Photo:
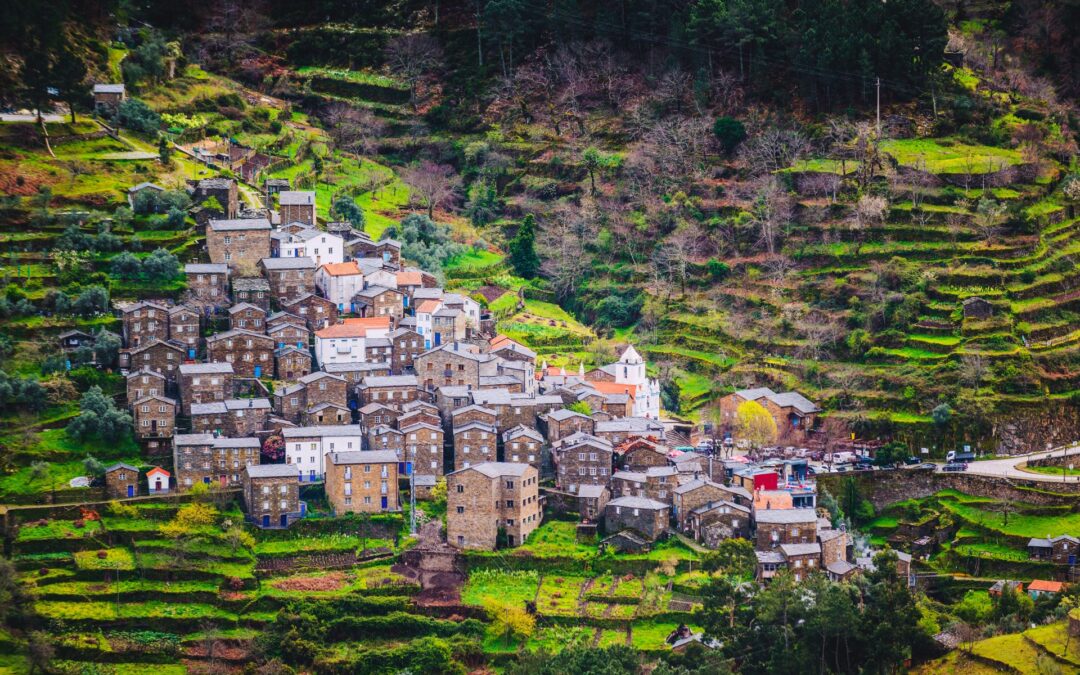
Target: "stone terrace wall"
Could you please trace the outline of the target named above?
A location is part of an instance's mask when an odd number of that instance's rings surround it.
[[[1080,492],[1080,483],[1055,484],[1037,481],[1022,481],[959,473],[941,474],[929,469],[862,472],[851,474],[830,474],[817,477],[819,491],[825,488],[836,497],[842,494],[845,481],[849,479],[854,480],[860,494],[879,510],[894,503],[908,499],[927,497],[945,489],[953,489],[967,494],[996,499],[1008,498],[1033,504],[1046,505],[1075,504]]]

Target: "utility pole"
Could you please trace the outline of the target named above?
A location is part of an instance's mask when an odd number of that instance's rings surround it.
[[[880,97],[881,86],[880,77],[876,77],[876,128],[879,139],[881,135]]]
[[[416,528],[416,508],[415,485],[415,472],[410,462],[406,462],[406,466],[409,471],[410,487],[410,529],[411,535],[415,536],[417,531]]]

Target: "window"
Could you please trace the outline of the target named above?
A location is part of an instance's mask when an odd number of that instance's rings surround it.
[[[456,486],[456,489],[457,493],[464,493],[464,486],[460,484]]]
[[[463,506],[458,506],[456,507],[456,511],[458,514],[462,514],[465,512]]]

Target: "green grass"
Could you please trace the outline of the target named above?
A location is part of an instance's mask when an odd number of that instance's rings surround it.
[[[157,601],[128,603],[98,602],[76,602],[40,601],[35,604],[36,611],[44,617],[50,619],[75,620],[86,619],[106,621],[120,619],[189,618],[195,618],[236,620],[235,614],[211,605],[195,603],[174,603]]]
[[[43,525],[35,523],[23,525],[20,529],[16,541],[20,542],[53,539],[80,538],[92,535],[101,530],[101,522],[96,520],[84,521],[81,527],[77,527],[74,520],[51,520]]]
[[[1003,513],[999,510],[990,510],[996,507],[996,502],[984,503],[979,505],[967,504],[943,500],[941,505],[956,515],[970,522],[987,529],[1018,537],[1044,537],[1048,534],[1053,535],[1074,532],[1080,530],[1080,513],[1066,513],[1058,515],[1032,515],[1014,512],[1009,514],[1007,524]],[[985,510],[978,506],[984,506]]]
[[[444,271],[450,276],[460,273],[492,267],[502,262],[505,256],[489,251],[475,248],[448,259],[443,265]]]
[[[588,580],[584,578],[551,574],[544,577],[537,596],[537,609],[541,614],[552,615],[575,616],[578,612],[578,598],[581,587]]]
[[[971,145],[945,139],[893,139],[884,141],[879,145],[882,151],[891,155],[902,165],[913,166],[924,161],[926,170],[936,174],[989,173],[1004,167],[1020,164],[1022,160],[1020,151],[981,145]]]
[[[633,648],[641,650],[660,650],[669,648],[665,639],[678,627],[679,623],[669,622],[662,622],[642,621],[633,623],[631,640]],[[696,632],[701,629],[691,626],[692,630]]]
[[[480,569],[472,572],[461,594],[462,602],[468,605],[482,606],[487,599],[494,599],[512,606],[521,607],[523,602],[532,601],[536,596],[540,578],[536,571],[508,571],[492,569]]]
[[[1076,468],[1045,466],[1029,466],[1025,465],[1022,470],[1046,475],[1057,476],[1069,475],[1074,476],[1080,475],[1080,468]]]
[[[1061,659],[1068,661],[1074,667],[1080,670],[1080,641],[1075,637],[1069,638],[1067,634],[1067,623],[1059,622],[1026,630],[1023,635],[1037,644],[1043,649]]]
[[[567,557],[584,558],[595,554],[597,550],[595,546],[579,543],[576,537],[576,523],[550,520],[543,523],[529,535],[524,545],[518,547],[517,552],[526,552],[538,557]]]
[[[790,167],[780,171],[780,173],[800,173],[807,172],[840,174],[851,174],[858,170],[859,162],[849,160],[845,163],[835,159],[823,158],[815,158],[798,161]]]
[[[1038,672],[1035,665],[1039,651],[1026,641],[1021,634],[1014,633],[995,637],[975,643],[972,649],[974,654],[1016,670],[1022,673],[1034,673]]]
[[[74,553],[74,559],[77,568],[85,570],[116,570],[129,571],[135,569],[135,561],[131,551],[126,548],[117,547],[106,550],[106,558],[99,557],[99,550],[81,551]]]
[[[367,71],[345,70],[325,68],[313,66],[305,66],[295,70],[298,75],[311,75],[388,88],[403,90],[407,89],[407,85],[391,77],[384,75]]]

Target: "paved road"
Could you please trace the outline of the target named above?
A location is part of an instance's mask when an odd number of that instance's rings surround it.
[[[32,113],[6,113],[0,115],[0,122],[5,123],[37,123],[37,115]],[[46,123],[61,123],[69,120],[69,116],[65,114],[46,113],[41,115]]]
[[[1073,483],[1080,482],[1080,476],[1075,475],[1065,476],[1046,474],[1025,471],[1017,468],[1018,464],[1033,459],[1037,459],[1051,456],[1058,457],[1066,456],[1075,458],[1075,466],[1080,469],[1080,445],[1001,459],[972,462],[968,464],[967,474],[991,476],[1040,481],[1052,483],[1068,482]]]

